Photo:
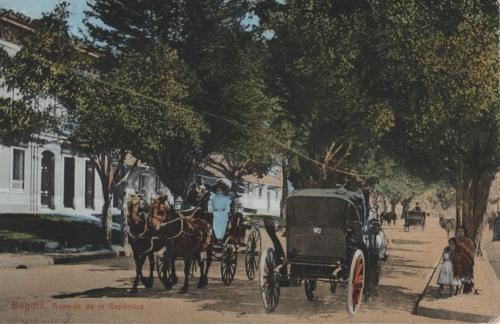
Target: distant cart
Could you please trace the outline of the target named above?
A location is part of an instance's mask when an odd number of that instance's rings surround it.
[[[406,213],[405,218],[404,227],[404,231],[410,231],[410,227],[415,227],[413,228],[420,227],[423,231],[425,227],[426,212],[424,211],[410,211]]]

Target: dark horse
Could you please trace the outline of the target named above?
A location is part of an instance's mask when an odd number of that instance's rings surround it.
[[[160,242],[155,242],[151,233],[148,229],[148,222],[144,202],[141,196],[137,195],[132,195],[127,202],[127,221],[129,242],[132,250],[136,271],[136,275],[132,287],[129,291],[133,293],[137,292],[139,279],[147,289],[153,287],[153,274],[155,263],[153,253],[161,248]],[[148,278],[145,278],[142,274],[142,269],[147,257],[149,259],[150,267],[150,274]]]
[[[380,216],[381,223],[383,224],[384,220],[389,226],[392,220],[394,226],[395,224],[396,226],[396,213],[394,212],[382,212]]]
[[[201,213],[201,209],[196,208],[187,215],[171,208],[165,201],[159,200],[155,200],[152,206],[149,219],[152,226],[159,235],[159,239],[164,243],[166,249],[163,259],[163,263],[165,276],[161,279],[166,289],[170,289],[177,281],[177,277],[175,271],[175,261],[178,256],[184,258],[184,271],[185,279],[182,287],[179,293],[184,293],[188,290],[189,284],[189,276],[193,260],[197,260],[200,270],[200,278],[198,284],[199,289],[205,287],[208,283],[208,272],[211,262],[211,245],[212,229],[210,224],[196,215]]]

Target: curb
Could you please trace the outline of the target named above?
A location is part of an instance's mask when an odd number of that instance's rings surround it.
[[[482,315],[453,311],[441,309],[436,309],[425,307],[419,307],[417,315],[419,315],[437,319],[442,319],[459,321],[475,323],[483,323],[490,322],[496,318],[491,316],[486,315]]]
[[[101,259],[112,258],[118,257],[118,253],[113,251],[99,251],[95,252],[84,252],[76,254],[45,254],[53,259],[55,265],[66,264],[74,263],[84,261],[88,261]]]

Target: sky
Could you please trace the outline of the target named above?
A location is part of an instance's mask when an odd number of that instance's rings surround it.
[[[28,17],[39,18],[43,12],[51,11],[58,3],[62,2],[62,0],[0,0],[0,8],[9,9],[22,13]],[[88,8],[86,4],[87,0],[70,0],[66,2],[70,3],[69,9],[71,14],[69,21],[71,28],[71,32],[76,35],[79,35],[78,27],[82,27],[82,22],[84,15],[83,11]]]
[[[33,18],[37,18],[41,17],[42,13],[50,11],[59,3],[63,0],[0,0],[0,8],[9,9],[22,13],[27,16]],[[77,35],[81,35],[78,29],[83,27],[82,21],[84,17],[84,11],[88,9],[87,0],[66,0],[70,5],[69,9],[71,15],[69,19],[72,34]],[[244,23],[257,24],[257,18],[246,20]]]

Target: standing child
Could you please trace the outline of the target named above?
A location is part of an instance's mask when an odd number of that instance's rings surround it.
[[[452,237],[448,242],[449,246],[444,249],[442,259],[442,266],[439,275],[438,279],[439,289],[439,294],[440,296],[446,284],[449,288],[449,295],[451,296],[453,292],[454,278],[452,260],[451,262],[453,252],[455,247],[455,243]]]

